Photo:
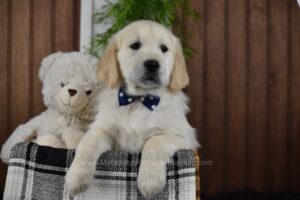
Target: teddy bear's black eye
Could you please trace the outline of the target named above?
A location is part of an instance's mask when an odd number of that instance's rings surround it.
[[[85,94],[90,95],[92,92],[92,90],[89,90],[85,92],[87,93]]]
[[[65,84],[63,82],[60,84],[62,88],[63,86],[64,88]]]
[[[130,48],[134,50],[138,50],[141,46],[141,44],[138,40],[137,42],[134,42],[134,43],[130,45]]]
[[[163,53],[164,53],[168,51],[168,49],[166,45],[161,45],[160,48]]]

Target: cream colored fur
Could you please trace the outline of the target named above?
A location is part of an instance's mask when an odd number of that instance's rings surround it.
[[[98,108],[99,112],[87,132],[78,145],[75,157],[66,177],[66,184],[69,192],[72,196],[83,190],[90,183],[95,171],[95,164],[99,154],[112,149],[118,149],[130,152],[142,152],[142,158],[138,178],[138,188],[145,197],[152,197],[164,189],[166,182],[166,164],[177,150],[184,149],[193,149],[199,147],[195,135],[195,131],[187,121],[186,114],[189,110],[187,105],[188,99],[181,89],[188,85],[188,77],[180,43],[172,33],[164,27],[154,22],[148,21],[138,21],[129,25],[115,35],[108,46],[100,61],[98,72],[98,77],[110,87],[103,90],[99,96]],[[120,107],[118,103],[118,90],[121,85],[125,85],[128,93],[141,95],[146,94],[156,95],[160,97],[160,103],[154,111],[148,110],[141,102],[137,101],[129,105]],[[139,78],[143,72],[143,62],[148,59],[157,59],[160,64],[159,78],[160,82],[159,86],[146,85],[139,83]],[[135,52],[128,47],[137,40],[142,43],[142,47]],[[162,43],[168,47],[169,51],[164,53],[159,49]]]
[[[47,107],[47,109],[39,115],[31,119],[26,123],[19,125],[2,147],[1,154],[1,159],[7,163],[10,155],[11,149],[16,143],[33,140],[37,143],[41,145],[51,146],[57,148],[65,148],[74,149],[83,135],[89,125],[93,119],[95,114],[95,99],[100,88],[98,82],[96,75],[96,66],[98,59],[88,55],[77,52],[65,53],[58,52],[50,55],[43,59],[39,72],[40,78],[43,84],[42,90],[44,102]],[[71,96],[68,90],[70,89],[78,91],[75,95]],[[93,91],[89,96],[85,93],[89,90]]]

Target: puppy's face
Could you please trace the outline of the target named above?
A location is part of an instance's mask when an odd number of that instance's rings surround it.
[[[157,23],[149,21],[138,21],[129,25],[115,35],[105,51],[100,61],[98,72],[98,77],[112,87],[114,87],[122,82],[125,82],[127,87],[131,91],[143,91],[151,89],[156,89],[168,86],[171,90],[176,91],[181,89],[188,84],[188,77],[180,43],[176,37],[167,29],[161,25]]]
[[[163,27],[153,24],[146,25],[142,24],[136,24],[136,25],[125,28],[121,34],[119,39],[120,45],[117,55],[119,64],[124,80],[128,87],[147,89],[153,89],[168,85],[173,67],[176,48],[176,40],[172,34]]]

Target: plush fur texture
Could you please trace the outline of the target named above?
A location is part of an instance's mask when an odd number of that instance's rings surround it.
[[[131,152],[142,152],[142,158],[138,178],[138,188],[145,197],[152,197],[158,193],[164,188],[166,181],[166,164],[177,150],[183,149],[198,148],[194,130],[187,121],[186,114],[189,110],[187,105],[188,99],[181,89],[188,85],[188,76],[181,46],[177,38],[167,29],[161,25],[150,21],[138,21],[129,25],[114,36],[100,60],[98,71],[98,77],[110,87],[103,90],[99,96],[98,109],[100,110],[90,128],[77,147],[75,158],[66,176],[66,184],[72,196],[84,189],[92,179],[95,169],[95,163],[100,153],[113,149],[118,149]],[[118,90],[120,86],[125,86],[128,93],[134,95],[152,94],[160,97],[160,103],[154,111],[147,110],[140,101],[136,101],[129,105],[120,107],[118,103]],[[156,71],[151,67],[150,72],[145,63],[150,60],[159,66]],[[168,48],[166,49],[162,45]]]
[[[19,142],[35,140],[37,144],[61,148],[67,148],[72,149],[76,147],[79,141],[87,129],[87,125],[93,120],[95,113],[95,106],[97,93],[100,89],[96,75],[96,71],[98,59],[88,55],[77,52],[65,53],[58,52],[50,55],[43,59],[39,72],[39,76],[43,84],[42,92],[44,103],[48,108],[39,115],[33,118],[26,123],[18,126],[3,146],[1,152],[1,160],[7,163],[9,158],[12,146]]]

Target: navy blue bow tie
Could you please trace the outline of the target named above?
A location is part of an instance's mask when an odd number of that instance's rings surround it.
[[[122,106],[128,105],[135,101],[135,100],[140,99],[144,106],[151,110],[152,111],[157,107],[160,101],[160,97],[156,96],[149,95],[143,96],[131,96],[126,93],[124,88],[120,88],[118,92],[118,95],[119,105]]]

